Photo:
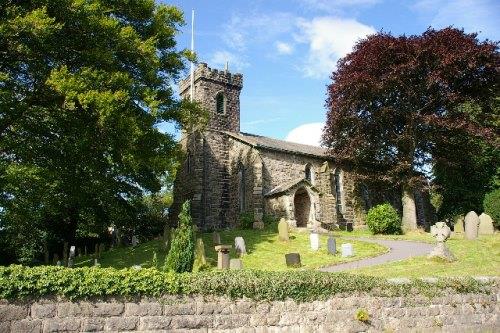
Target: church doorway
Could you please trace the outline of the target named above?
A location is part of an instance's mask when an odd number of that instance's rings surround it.
[[[310,211],[311,203],[310,198],[305,188],[301,188],[296,191],[294,198],[294,209],[296,224],[297,227],[307,227],[309,220]]]

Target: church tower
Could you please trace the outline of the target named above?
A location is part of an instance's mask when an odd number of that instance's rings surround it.
[[[211,69],[205,63],[201,63],[194,72],[194,87],[193,100],[199,102],[209,115],[209,120],[205,130],[188,133],[183,133],[182,144],[185,154],[185,159],[177,174],[174,186],[174,200],[170,212],[171,225],[175,226],[182,203],[186,200],[191,200],[191,215],[195,224],[202,230],[211,230],[228,227],[235,222],[236,218],[234,210],[231,205],[234,200],[231,196],[234,186],[235,171],[230,162],[230,142],[227,132],[240,133],[240,94],[243,84],[243,78],[241,74],[233,74],[226,70]],[[189,99],[191,91],[191,79],[189,76],[180,82],[180,94],[182,98]]]
[[[210,117],[207,129],[226,131],[240,133],[240,94],[243,84],[243,78],[241,74],[232,74],[227,70],[219,70],[209,68],[206,63],[201,63],[194,72],[194,100],[200,103],[209,113]],[[190,99],[190,76],[180,82],[180,94],[182,98]]]

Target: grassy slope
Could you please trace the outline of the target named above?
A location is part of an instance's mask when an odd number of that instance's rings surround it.
[[[465,240],[462,235],[454,235],[448,240],[446,244],[457,259],[457,261],[450,263],[434,260],[430,260],[423,256],[386,264],[354,270],[350,273],[356,273],[376,276],[393,277],[411,277],[434,276],[479,276],[483,275],[494,276],[500,276],[500,233],[493,236],[482,236],[477,240],[473,241]]]
[[[314,268],[378,255],[388,251],[386,247],[375,244],[337,239],[337,249],[340,250],[341,243],[350,242],[354,245],[355,256],[347,258],[343,258],[338,254],[334,256],[328,254],[326,248],[327,235],[320,235],[320,241],[321,249],[317,252],[311,251],[309,245],[309,233],[291,233],[291,238],[289,242],[279,242],[277,232],[269,230],[258,231],[252,230],[230,230],[220,232],[222,243],[234,245],[234,238],[241,235],[245,240],[248,254],[242,258],[244,268],[267,270],[286,270],[284,254],[292,252],[300,252],[303,268]],[[159,239],[137,245],[135,248],[119,248],[105,252],[99,261],[102,267],[111,267],[121,268],[139,265],[146,267],[151,266],[151,261],[155,251],[157,254],[159,265],[163,265],[165,254],[161,249]],[[205,245],[207,260],[212,266],[216,266],[217,256],[213,246],[211,233],[201,234]],[[76,266],[89,265],[93,264],[93,259],[89,257],[77,258]],[[233,249],[230,254],[232,259],[236,257]]]

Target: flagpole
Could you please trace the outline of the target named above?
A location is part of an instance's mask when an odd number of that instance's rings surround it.
[[[193,101],[194,91],[194,65],[193,61],[191,61],[190,68],[190,99],[191,103]],[[192,12],[191,39],[191,52],[194,53],[194,18],[195,12],[193,8]]]

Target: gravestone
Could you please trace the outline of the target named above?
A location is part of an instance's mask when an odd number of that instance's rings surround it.
[[[215,248],[216,252],[218,252],[218,269],[228,269],[230,265],[230,263],[229,252],[232,247],[231,245],[219,245],[215,246]]]
[[[102,258],[101,257],[105,250],[105,245],[104,243],[100,243],[99,245],[98,252],[98,258]]]
[[[333,236],[329,236],[327,241],[327,245],[328,253],[334,255],[336,254],[336,242],[334,237]]]
[[[68,261],[68,267],[73,267],[75,255],[75,250],[76,252],[75,246],[71,246],[70,249]]]
[[[62,266],[62,263],[59,259],[56,264],[58,266]]]
[[[243,238],[241,237],[236,237],[235,240],[235,249],[237,256],[241,256],[247,254],[245,242]]]
[[[289,267],[301,267],[301,263],[300,254],[298,253],[287,253],[289,254],[285,254],[286,265]]]
[[[215,232],[213,232],[212,237],[214,247],[216,245],[220,245],[221,243],[221,238],[219,233]]]
[[[481,235],[493,235],[494,233],[493,219],[487,214],[483,213],[479,216],[479,221],[478,234]]]
[[[342,257],[346,257],[353,256],[354,254],[353,247],[351,243],[345,243],[341,245],[341,249]]]
[[[436,238],[437,243],[436,247],[432,250],[428,257],[429,258],[440,258],[447,261],[454,261],[455,259],[454,255],[448,249],[445,244],[446,240],[450,237],[451,233],[450,229],[445,222],[437,222],[435,225],[431,226],[431,235]]]
[[[167,225],[165,225],[163,233],[162,242],[162,246],[164,251],[167,253],[169,252],[171,243],[171,230],[169,226]]]
[[[289,241],[289,228],[288,224],[284,218],[281,218],[278,224],[278,239],[281,241]]]
[[[454,232],[457,233],[464,233],[464,216],[461,215],[457,217],[454,226]]]
[[[242,260],[240,259],[230,259],[230,263],[229,265],[231,270],[239,270],[243,268]]]
[[[319,234],[315,232],[312,232],[310,235],[310,245],[312,250],[315,251],[319,250]]]
[[[133,247],[134,245],[134,247],[138,245],[139,244],[139,240],[137,236],[135,235],[133,235],[131,241]]]
[[[100,264],[97,258],[95,258],[94,261],[94,266],[99,267],[100,265]]]
[[[252,226],[254,230],[255,229],[260,230],[264,229],[265,225],[264,225],[263,221],[259,221],[257,220],[255,221],[254,221]]]
[[[202,238],[198,238],[196,243],[195,252],[195,258],[193,266],[194,267],[198,270],[203,267],[207,265],[205,250],[204,243]]]
[[[479,217],[478,216],[474,211],[470,211],[465,217],[464,222],[465,220],[465,238],[469,240],[473,240],[477,238],[478,234]]]
[[[64,266],[67,266],[68,260],[68,243],[66,242],[64,242],[63,247],[63,262]]]

